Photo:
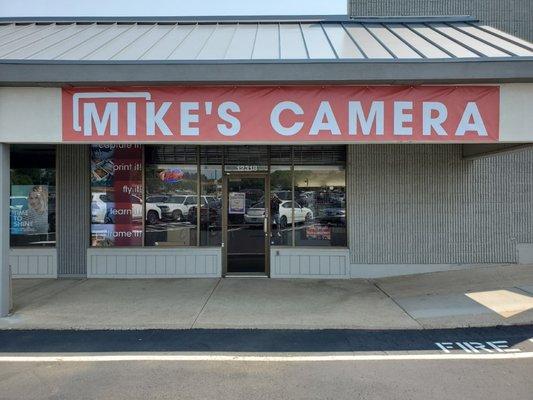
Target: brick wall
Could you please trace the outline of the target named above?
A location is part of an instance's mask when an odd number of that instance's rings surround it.
[[[527,40],[533,41],[533,0],[349,0],[350,13],[351,17],[362,16],[435,15],[470,15],[475,17],[487,24]]]
[[[348,150],[348,199],[349,241],[351,264],[441,264],[517,262],[516,243],[533,243],[533,149],[473,160],[463,160],[460,145],[349,145]]]

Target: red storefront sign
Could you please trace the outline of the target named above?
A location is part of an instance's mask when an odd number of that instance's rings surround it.
[[[232,143],[403,142],[497,142],[499,137],[499,86],[372,86],[292,86],[188,87],[166,86],[162,87],[131,87],[63,89],[62,103],[63,119],[63,142],[147,142]]]

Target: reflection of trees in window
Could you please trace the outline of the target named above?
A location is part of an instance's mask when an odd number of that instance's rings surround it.
[[[48,184],[51,182],[55,182],[55,168],[27,168],[21,169],[17,168],[11,170],[11,185],[17,185]]]

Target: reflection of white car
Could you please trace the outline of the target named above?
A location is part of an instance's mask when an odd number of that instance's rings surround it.
[[[115,207],[114,197],[112,193],[98,192],[92,192],[91,213],[91,219],[92,223],[109,224],[113,224],[115,220],[115,216],[120,215],[121,211]],[[157,205],[147,202],[146,205],[146,218],[149,223],[155,223],[163,217],[163,210]],[[133,220],[142,218],[142,200],[137,196],[131,194],[131,204],[132,218]]]
[[[152,195],[147,197],[147,202],[152,203],[162,208],[164,212],[163,215],[167,218],[171,218],[176,221],[180,221],[185,220],[188,216],[191,208],[197,206],[197,195]],[[213,196],[205,196],[201,196],[201,205],[203,206],[207,204],[211,206],[217,203],[217,199]]]
[[[294,223],[305,222],[313,221],[313,214],[312,210],[306,207],[303,207],[297,203],[289,200],[281,202],[279,206],[279,223],[282,227],[292,223],[292,207],[294,203]],[[251,206],[244,215],[245,222],[249,224],[263,224],[265,213],[264,202],[260,202]],[[273,217],[273,223],[278,223],[278,219]]]
[[[163,208],[165,211],[163,217],[170,218],[176,221],[182,221],[188,213],[188,206],[184,204],[187,196],[181,195],[151,195],[146,198],[147,203],[153,204]]]

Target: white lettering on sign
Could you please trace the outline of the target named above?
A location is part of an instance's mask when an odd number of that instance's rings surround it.
[[[199,116],[195,112],[193,115],[193,111],[199,111],[199,102],[181,102],[180,105],[181,118],[180,119],[180,134],[183,136],[199,136],[199,127],[192,127],[191,124],[193,123],[197,124],[199,121]]]
[[[341,135],[341,132],[330,104],[328,101],[321,101],[312,124],[309,134],[312,135],[317,135],[321,131],[329,131],[333,135]]]
[[[301,130],[303,126],[303,122],[296,122],[290,126],[283,126],[280,121],[280,117],[282,112],[286,110],[290,111],[296,115],[303,115],[304,111],[297,103],[289,101],[285,101],[277,104],[273,109],[270,116],[270,121],[271,125],[275,131],[279,134],[283,136],[291,136],[297,133]]]
[[[345,103],[323,100],[308,114],[303,102],[285,101],[274,103],[272,109],[267,111],[266,117],[274,133],[284,137],[302,134],[312,137],[329,135],[337,137],[344,134],[350,137],[361,135],[380,137],[391,136],[407,140],[454,136],[458,138],[473,134],[480,138],[488,136],[487,129],[477,103],[473,101],[463,103],[463,111],[451,113],[445,103],[437,101],[404,101],[378,100],[365,103],[348,97]],[[208,125],[210,134],[213,130],[223,137],[237,137],[244,130],[241,119],[243,105],[235,101],[223,101],[219,103],[192,101],[164,101],[156,103],[148,92],[103,92],[73,94],[72,129],[87,137],[107,135],[115,139],[123,134],[133,141],[137,135],[156,140],[156,136],[171,136],[200,137]],[[219,119],[210,125],[204,120],[209,118]],[[250,118],[243,117],[243,121],[248,123]]]
[[[441,125],[447,120],[448,112],[446,107],[443,103],[437,102],[423,102],[423,136],[430,136],[433,130],[438,136],[447,136],[447,132],[445,130]],[[433,116],[433,112],[437,112],[435,116]]]
[[[484,352],[489,353],[494,353],[496,352],[501,353],[520,352],[521,350],[517,348],[510,348],[508,341],[504,340],[500,340],[496,341],[492,341],[480,342],[475,341],[455,342],[438,342],[434,344],[445,353],[450,353],[454,350],[459,350],[463,351],[467,353],[480,353]]]
[[[364,112],[360,101],[349,101],[348,106],[348,116],[349,122],[348,135],[357,135],[358,131],[358,125],[360,125],[362,134],[366,136],[370,135],[372,131],[372,128],[375,124],[375,129],[374,131],[376,135],[384,135],[384,101],[373,101],[367,116],[364,115]]]
[[[487,136],[487,132],[482,118],[478,108],[475,102],[468,102],[466,106],[459,124],[455,134],[457,136],[464,136],[465,133],[470,131],[475,132],[480,136]]]
[[[172,136],[172,132],[164,121],[163,119],[171,105],[171,102],[165,102],[161,105],[157,111],[156,110],[154,102],[146,102],[146,127],[147,135],[156,135],[156,125],[164,136]]]
[[[102,117],[100,117],[95,103],[84,103],[83,107],[84,123],[84,136],[91,136],[93,131],[93,122],[95,127],[97,135],[101,136],[105,134],[108,124],[110,125],[109,132],[110,130],[110,135],[114,136],[118,135],[118,102],[109,102],[106,103]]]
[[[241,128],[240,120],[235,116],[229,113],[230,111],[234,113],[240,112],[240,108],[238,104],[232,101],[222,102],[218,108],[218,114],[221,119],[226,122],[217,125],[218,130],[222,135],[227,136],[234,136],[238,134]]]
[[[137,112],[136,103],[134,102],[128,102],[127,105],[127,135],[130,136],[136,136],[137,130],[137,117],[136,119]]]
[[[413,115],[407,111],[412,111],[413,103],[408,101],[394,101],[394,125],[393,134],[399,136],[412,136],[412,128],[408,126],[405,126],[405,123],[412,123],[413,119]]]

